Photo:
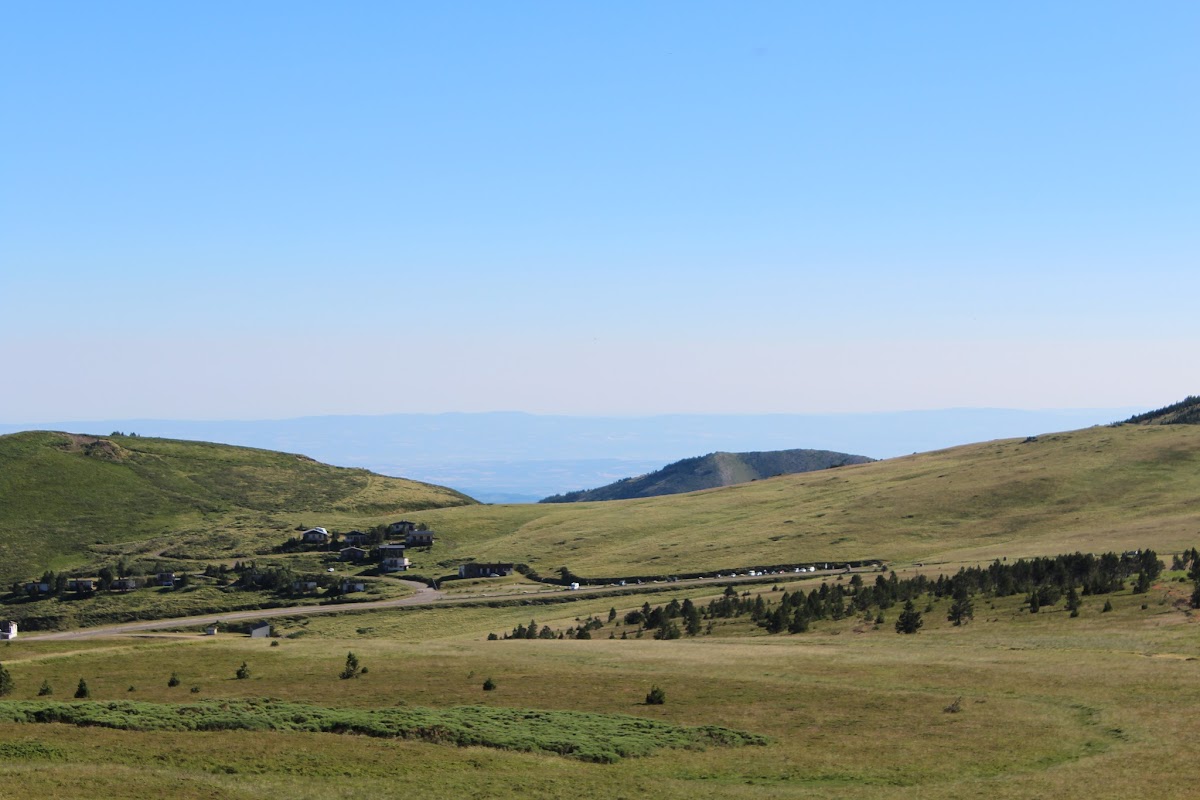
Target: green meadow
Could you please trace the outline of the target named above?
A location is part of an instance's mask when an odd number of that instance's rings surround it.
[[[253,798],[282,791],[310,798],[474,793],[489,797],[560,797],[578,794],[630,797],[650,790],[664,797],[1039,797],[1043,796],[1178,797],[1200,778],[1188,745],[1200,734],[1200,723],[1190,711],[1200,699],[1200,639],[1179,573],[1167,573],[1145,595],[1117,592],[1107,613],[1101,597],[1087,597],[1076,619],[1059,604],[1030,615],[1020,596],[976,600],[975,620],[959,628],[945,621],[948,599],[934,600],[919,634],[905,637],[893,631],[894,607],[883,625],[860,617],[816,623],[808,633],[769,635],[745,619],[722,620],[702,635],[660,642],[622,622],[628,610],[688,597],[705,604],[714,590],[696,588],[643,597],[589,598],[559,605],[409,609],[286,620],[273,641],[189,632],[73,642],[16,641],[0,646],[0,656],[16,687],[0,706],[0,720],[41,703],[82,704],[93,717],[140,705],[148,718],[196,715],[186,707],[203,706],[228,719],[258,706],[276,709],[252,730],[169,724],[126,730],[100,722],[0,722],[0,776],[50,793],[171,791],[179,797]],[[562,631],[592,617],[605,621],[590,639],[488,640],[530,620]],[[388,738],[354,730],[354,723],[373,716],[418,718],[433,735]],[[338,678],[351,651],[367,671],[351,679]],[[762,585],[753,590],[768,599],[807,583]],[[487,734],[498,718],[517,723],[506,735]],[[646,741],[634,720],[663,725]],[[666,692],[663,705],[645,705],[654,685]],[[89,685],[90,700],[72,699],[81,677]],[[713,726],[733,733],[710,736],[695,733]],[[606,750],[625,735],[637,745]],[[330,719],[334,732],[307,732]],[[564,715],[546,729],[547,712]],[[235,677],[244,662],[250,676]]]

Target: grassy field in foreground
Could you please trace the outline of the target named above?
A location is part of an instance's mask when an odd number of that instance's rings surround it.
[[[969,560],[1148,547],[1167,553],[1190,545],[1200,533],[1200,426],[1141,426],[1123,425],[976,444],[873,463],[778,478],[691,494],[635,500],[557,505],[476,506],[425,511],[416,516],[442,536],[428,557],[449,566],[462,559],[526,562],[546,576],[563,566],[585,577],[643,576],[830,560],[878,558],[893,561]]]
[[[0,646],[0,659],[17,682],[11,700],[33,701],[43,680],[54,689],[48,700],[68,700],[81,676],[97,702],[193,703],[263,697],[341,709],[478,706],[627,715],[684,726],[716,725],[770,737],[765,747],[665,750],[615,764],[588,764],[555,755],[317,733],[277,732],[138,732],[56,725],[0,724],[0,781],[51,797],[88,791],[120,796],[170,790],[175,797],[256,798],[283,793],[302,798],[434,796],[539,797],[577,796],[691,798],[888,798],[1183,797],[1200,779],[1191,746],[1200,734],[1200,719],[1190,712],[1200,700],[1200,643],[1196,618],[1179,604],[1191,587],[1169,575],[1144,595],[1114,594],[1112,613],[1101,612],[1102,597],[1086,597],[1080,617],[1072,620],[1060,605],[1029,615],[1019,596],[977,600],[975,622],[958,629],[945,621],[946,599],[935,602],[919,635],[902,636],[858,618],[818,623],[805,635],[768,635],[744,620],[731,620],[694,639],[606,638],[622,627],[609,623],[590,640],[485,640],[533,616],[554,627],[639,606],[642,598],[591,599],[559,606],[390,611],[310,620],[307,635],[272,643],[231,636],[170,635],[81,642],[14,642]],[[337,677],[350,650],[370,672],[349,681]],[[647,707],[643,697],[656,683],[666,691],[666,704]],[[708,588],[674,594],[702,601]],[[242,661],[250,668],[248,679],[234,677]],[[961,697],[957,714],[944,710]],[[173,671],[181,684],[167,686]],[[488,677],[497,689],[482,691]]]

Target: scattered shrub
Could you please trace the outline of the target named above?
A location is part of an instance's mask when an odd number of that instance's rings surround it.
[[[665,703],[665,691],[655,684],[645,697],[645,703],[648,705],[661,705]]]
[[[497,685],[494,680],[490,676],[482,683],[482,689],[485,691],[492,691],[496,689]]]

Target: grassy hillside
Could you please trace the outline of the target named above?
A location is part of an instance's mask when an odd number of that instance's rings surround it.
[[[1150,546],[1164,552],[1190,546],[1200,533],[1200,427],[1123,425],[970,445],[834,470],[786,476],[691,494],[603,503],[478,506],[431,511],[417,515],[442,535],[432,555],[448,565],[461,558],[527,562],[545,574],[563,565],[583,576],[645,575],[828,559],[965,560]]]
[[[269,531],[274,539],[297,524],[296,518],[328,519],[377,518],[425,509],[474,503],[470,498],[445,488],[321,464],[303,456],[226,445],[124,436],[100,437],[51,432],[30,432],[0,436],[0,581],[18,579],[49,567],[61,568],[86,560],[94,547],[157,538],[166,546],[187,531],[216,539],[236,529],[249,537]]]
[[[676,494],[739,484],[773,476],[819,470],[851,464],[870,463],[871,458],[824,450],[792,449],[779,451],[736,453],[719,452],[675,462],[659,470],[637,477],[627,478],[595,489],[571,492],[547,498],[540,502],[555,503],[617,500]]]

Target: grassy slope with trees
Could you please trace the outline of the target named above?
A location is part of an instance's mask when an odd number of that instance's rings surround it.
[[[1120,425],[964,446],[829,471],[791,475],[692,494],[599,503],[478,506],[424,512],[417,516],[442,536],[432,554],[448,567],[462,559],[526,562],[545,575],[564,565],[580,576],[666,575],[681,572],[840,559],[960,560],[1144,547],[1170,552],[1190,546],[1200,527],[1200,426]]]
[[[820,470],[852,464],[869,463],[872,458],[824,450],[792,449],[777,451],[737,453],[716,452],[703,456],[680,460],[653,472],[637,477],[627,478],[598,488],[555,495],[540,501],[544,503],[560,503],[630,499],[683,493],[744,483],[774,476]]]
[[[241,532],[278,540],[306,516],[316,525],[327,519],[378,518],[426,509],[475,503],[472,499],[446,488],[322,464],[303,456],[226,445],[125,436],[98,437],[52,432],[26,432],[0,438],[0,582],[23,578],[49,568],[59,569],[83,562],[103,546],[159,538],[165,547],[184,534],[215,539]]]

